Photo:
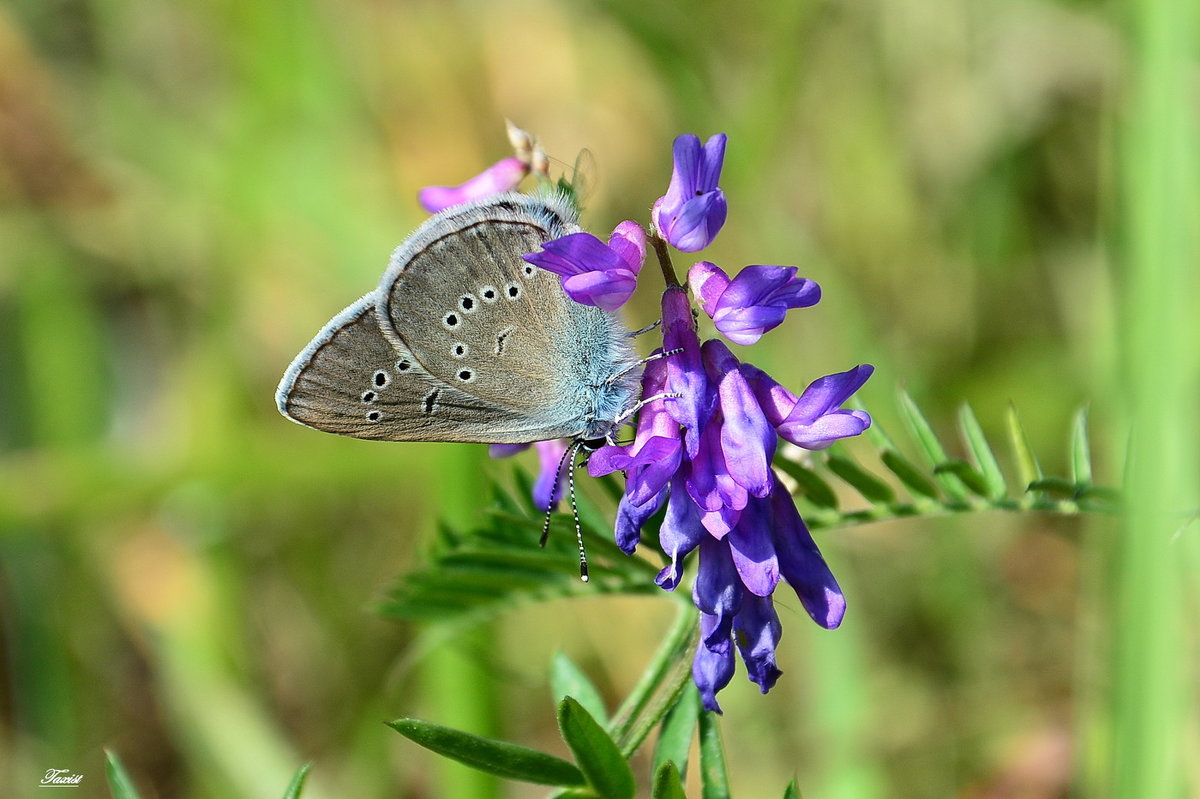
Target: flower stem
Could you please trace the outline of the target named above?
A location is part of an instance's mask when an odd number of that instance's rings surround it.
[[[676,702],[691,677],[691,657],[700,638],[695,609],[688,603],[681,602],[681,611],[649,666],[615,715],[611,729],[611,734],[625,757],[630,757]]]
[[[667,286],[681,286],[672,264],[667,242],[662,237],[655,227],[651,225],[648,238],[654,249]]]

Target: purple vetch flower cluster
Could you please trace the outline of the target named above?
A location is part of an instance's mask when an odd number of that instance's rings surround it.
[[[719,711],[716,695],[733,678],[737,649],[752,680],[766,693],[781,674],[774,655],[782,630],[772,597],[781,580],[789,584],[812,619],[825,628],[838,627],[845,611],[845,598],[772,464],[780,439],[810,451],[825,448],[838,439],[859,434],[872,424],[866,412],[842,407],[874,371],[868,364],[817,379],[797,396],[757,367],[742,361],[718,338],[701,342],[688,291],[719,332],[736,344],[749,346],[783,322],[788,310],[816,305],[821,288],[791,266],[748,265],[732,277],[710,261],[698,261],[689,270],[686,288],[672,280],[661,297],[663,346],[646,363],[634,438],[629,444],[609,444],[592,453],[587,468],[594,477],[621,470],[627,479],[615,522],[615,540],[627,554],[636,550],[644,523],[666,506],[658,538],[668,562],[655,580],[664,589],[673,590],[683,581],[685,556],[698,553],[692,599],[700,612],[701,641],[693,663],[693,676],[707,709]],[[673,144],[674,166],[668,190],[653,206],[651,235],[686,253],[708,247],[725,223],[728,205],[719,184],[727,137],[719,133],[702,146],[695,135],[679,136]],[[632,295],[648,248],[645,230],[633,221],[618,224],[607,243],[588,233],[575,233],[547,243],[524,259],[561,277],[565,292],[578,302],[614,311]],[[541,467],[533,495],[539,508],[558,503],[566,442],[537,442]],[[510,190],[527,172],[502,161],[471,182],[444,191],[461,198],[489,185]],[[510,454],[529,445],[492,445],[493,457]]]
[[[807,449],[822,449],[840,438],[857,435],[871,424],[866,412],[841,407],[874,371],[868,364],[818,379],[797,396],[759,369],[738,359],[721,340],[700,341],[687,290],[670,284],[662,296],[663,357],[648,363],[643,375],[641,407],[633,443],[607,445],[591,455],[587,469],[596,476],[620,470],[626,474],[626,489],[619,506],[615,528],[616,541],[626,553],[635,550],[644,523],[666,504],[658,539],[669,562],[656,578],[661,587],[673,591],[683,578],[683,558],[695,550],[699,555],[692,600],[700,611],[701,641],[692,668],[706,708],[719,711],[716,694],[733,678],[737,648],[751,678],[765,694],[781,675],[774,655],[782,628],[771,597],[781,579],[790,585],[813,620],[825,628],[839,626],[846,607],[842,593],[787,491],[771,467],[779,439]],[[815,305],[821,289],[790,266],[747,266],[732,278],[711,262],[700,261],[689,270],[688,283],[697,302],[721,333],[735,343],[749,345],[782,322],[788,309]],[[726,203],[717,186],[725,145],[725,136],[713,137],[702,150],[695,136],[682,136],[675,141],[675,165],[669,192],[654,205],[655,230],[676,249],[691,252],[708,245],[726,219]]]
[[[643,397],[652,398],[641,410],[632,444],[605,446],[592,455],[588,468],[593,476],[624,470],[627,486],[618,509],[615,536],[623,551],[632,552],[640,539],[641,526],[666,503],[659,539],[669,562],[656,579],[660,586],[671,591],[681,582],[683,557],[695,550],[699,556],[692,597],[701,614],[702,642],[693,665],[693,675],[707,709],[719,710],[715,694],[733,678],[735,642],[752,680],[766,693],[780,676],[774,654],[782,629],[771,597],[781,578],[790,585],[813,620],[825,628],[838,627],[846,607],[843,596],[786,489],[770,467],[779,438],[807,449],[822,449],[838,438],[859,434],[871,424],[866,413],[841,407],[869,376],[873,367],[866,365],[816,380],[798,397],[755,366],[742,362],[718,339],[700,342],[684,288],[673,285],[663,295],[664,348],[683,352],[648,363],[643,378]]]

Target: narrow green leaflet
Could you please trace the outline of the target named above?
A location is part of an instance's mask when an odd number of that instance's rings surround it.
[[[880,454],[881,461],[901,482],[907,490],[917,497],[921,497],[938,502],[939,498],[936,486],[913,464],[897,452],[890,450],[885,450]]]
[[[913,434],[926,457],[935,468],[935,474],[940,475],[939,481],[944,491],[953,499],[964,500],[968,497],[962,483],[955,475],[944,470],[938,471],[947,460],[947,455],[931,426],[907,392],[900,390],[901,409]]]
[[[658,739],[655,746],[652,763],[652,773],[658,774],[662,767],[669,763],[674,763],[680,775],[686,775],[689,754],[700,711],[700,699],[698,691],[693,683],[689,683],[662,722]]]
[[[793,778],[786,787],[783,799],[802,799],[795,778]]]
[[[551,663],[549,677],[553,700],[556,704],[567,696],[574,697],[602,726],[607,726],[607,716],[603,701],[599,692],[578,666],[564,653],[559,652],[554,655]]]
[[[293,777],[286,790],[283,799],[299,799],[304,785],[311,767],[311,763],[306,763],[299,768]]]
[[[714,712],[702,711],[699,718],[701,774],[702,795],[703,799],[730,799],[730,791],[722,744],[719,729],[718,716]]]
[[[779,455],[774,459],[774,465],[786,474],[795,479],[799,487],[799,491],[813,504],[818,507],[838,510],[838,501],[835,493],[826,481],[813,471],[796,462]]]
[[[986,486],[986,497],[993,500],[1003,499],[1007,493],[1006,481],[997,459],[974,413],[968,404],[964,403],[960,409],[960,423],[964,439]]]
[[[1018,415],[1015,406],[1010,404],[1007,411],[1006,419],[1009,437],[1023,490],[1028,491],[1030,486],[1044,477],[1040,464],[1033,452]]]
[[[113,799],[140,799],[140,796],[119,758],[114,751],[106,749],[106,776]]]
[[[412,718],[402,718],[387,724],[392,728],[419,745],[469,766],[505,778],[546,785],[575,786],[585,784],[584,774],[574,765],[554,756],[529,748],[506,742],[490,739]]]
[[[857,463],[842,455],[829,454],[826,461],[827,465],[832,472],[856,489],[870,502],[874,504],[888,504],[895,501],[895,493],[889,485],[860,467]]]
[[[953,475],[972,493],[985,499],[989,498],[989,486],[982,474],[966,461],[958,459],[948,459],[934,469],[935,475]]]
[[[1071,477],[1078,486],[1091,486],[1093,478],[1087,424],[1088,409],[1084,406],[1076,413],[1073,422],[1071,445]]]
[[[635,791],[635,780],[632,770],[611,737],[577,700],[569,696],[558,704],[558,721],[561,734],[571,751],[587,783],[604,799],[632,799]]]
[[[668,761],[654,771],[651,798],[656,799],[686,799],[681,775],[673,762]]]

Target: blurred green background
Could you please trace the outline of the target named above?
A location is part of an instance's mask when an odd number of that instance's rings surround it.
[[[1131,73],[1122,12],[1108,3],[921,0],[833,3],[460,2],[353,0],[10,0],[0,7],[0,786],[5,798],[31,795],[48,767],[85,774],[78,796],[103,796],[103,746],[119,752],[146,797],[277,797],[300,762],[314,761],[308,797],[453,796],[436,761],[380,723],[415,714],[561,752],[544,675],[552,652],[565,649],[616,700],[630,688],[671,618],[669,602],[601,597],[516,610],[490,636],[452,645],[429,666],[404,657],[414,632],[370,611],[394,577],[412,566],[436,518],[471,520],[483,448],[353,442],[292,425],[277,414],[272,394],[284,367],[333,314],[374,286],[393,247],[425,217],[414,200],[420,186],[459,182],[506,154],[504,117],[537,134],[550,154],[570,165],[584,147],[595,157],[584,225],[603,233],[624,218],[643,220],[670,178],[670,140],[680,132],[730,135],[724,178],[731,219],[706,257],[732,270],[749,263],[795,264],[824,287],[823,303],[792,318],[746,355],[792,387],[863,361],[878,366],[861,399],[896,434],[895,387],[905,386],[945,434],[964,399],[998,442],[1007,405],[1015,403],[1047,471],[1063,473],[1072,411],[1089,402],[1099,482],[1118,482],[1126,435],[1116,403],[1118,196],[1115,138]],[[740,674],[721,698],[733,786],[739,797],[776,796],[794,774],[806,797],[1056,797],[1104,794],[1107,608],[1113,520],[991,514],[864,526],[817,536],[851,603],[842,629],[822,632],[781,592],[783,680],[764,698]],[[648,269],[627,320],[637,328],[656,318],[657,270]],[[542,791],[510,784],[501,795],[538,797]],[[436,676],[474,674],[456,688]]]

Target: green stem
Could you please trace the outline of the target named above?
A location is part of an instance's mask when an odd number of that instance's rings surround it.
[[[624,756],[630,757],[675,703],[690,679],[692,654],[698,642],[698,628],[695,609],[681,601],[681,610],[654,658],[615,715],[610,732]]]
[[[653,247],[667,286],[681,286],[673,266],[667,242],[661,236],[652,224],[647,238]]]

